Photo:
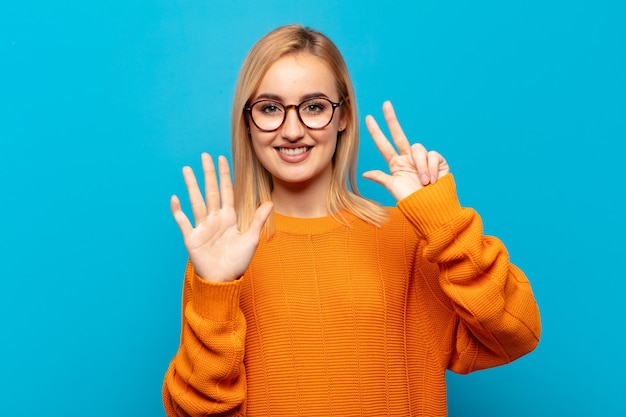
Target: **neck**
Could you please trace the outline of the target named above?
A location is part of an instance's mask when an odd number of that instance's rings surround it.
[[[272,192],[272,201],[274,205],[274,210],[278,213],[290,217],[309,218],[324,217],[330,214],[327,207],[327,197],[330,184],[330,177],[322,180],[319,178],[307,184],[299,183],[295,184],[282,182],[274,179],[274,188]]]

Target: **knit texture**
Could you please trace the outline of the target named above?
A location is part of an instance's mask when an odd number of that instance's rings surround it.
[[[459,207],[452,175],[447,176],[401,201],[390,212],[389,221],[378,229],[345,212],[346,225],[332,218],[298,219],[275,214],[276,232],[269,240],[263,238],[247,271],[240,280],[224,285],[203,281],[188,264],[183,291],[183,322],[180,347],[166,374],[162,398],[168,416],[408,416],[447,416],[445,370],[466,373],[507,363],[534,349],[539,339],[540,325],[538,310],[525,274],[509,262],[506,250],[498,239],[483,236],[480,218],[473,210]]]

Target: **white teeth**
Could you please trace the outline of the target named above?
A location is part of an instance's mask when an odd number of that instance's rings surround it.
[[[309,147],[295,148],[281,148],[283,147],[279,148],[279,152],[286,155],[293,156],[301,154],[307,151]]]

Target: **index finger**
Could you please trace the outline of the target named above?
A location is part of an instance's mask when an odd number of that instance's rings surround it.
[[[375,120],[372,115],[368,115],[365,119],[367,129],[372,137],[377,148],[388,164],[393,157],[397,156],[396,150],[386,137]]]
[[[411,147],[409,142],[406,136],[401,127],[394,110],[392,105],[390,101],[385,101],[383,104],[383,114],[393,140],[400,154],[404,154],[406,155],[410,154]]]
[[[227,159],[223,156],[219,156],[218,161],[218,165],[220,180],[220,194],[222,202],[222,206],[227,206],[234,207],[234,199],[232,182],[229,165]]]

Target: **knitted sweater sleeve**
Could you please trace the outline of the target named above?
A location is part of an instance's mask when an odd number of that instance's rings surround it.
[[[533,350],[538,342],[541,329],[538,308],[529,283],[523,272],[509,261],[508,252],[501,241],[493,237],[483,235],[482,222],[475,210],[461,207],[458,201],[453,175],[449,174],[440,179],[436,184],[426,187],[397,203],[398,207],[421,236],[426,240],[423,255],[426,261],[437,266],[438,272],[431,281],[440,286],[435,292],[444,293],[446,314],[440,314],[433,319],[439,328],[445,328],[441,349],[445,354],[448,369],[460,373],[466,373],[507,363]]]
[[[182,327],[180,345],[165,375],[162,394],[165,411],[169,417],[196,416],[237,416],[243,413],[246,390],[246,381],[243,363],[246,326],[245,319],[239,305],[240,281],[222,284],[211,283],[203,280],[196,274],[191,263],[188,263],[184,281],[182,307]]]

